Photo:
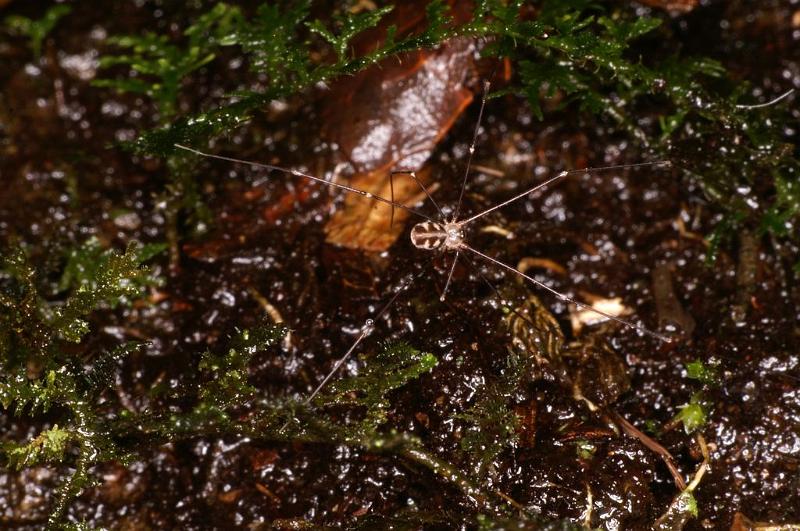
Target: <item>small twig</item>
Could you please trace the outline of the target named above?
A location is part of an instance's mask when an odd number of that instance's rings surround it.
[[[482,165],[478,164],[473,164],[472,169],[480,172],[485,174],[497,177],[502,178],[506,176],[505,172],[497,169]]]
[[[495,489],[494,492],[496,494],[510,505],[516,509],[522,512],[527,513],[527,509],[521,504],[509,496],[498,489]]]
[[[477,485],[465,474],[455,466],[426,451],[415,438],[400,434],[387,438],[380,438],[376,440],[362,440],[360,444],[370,451],[379,452],[392,452],[424,466],[448,482],[453,484],[459,488],[465,496],[472,500],[483,509],[498,509],[491,501],[489,494],[494,494],[498,498],[526,515],[533,517],[523,505],[498,489],[494,489],[487,492]]]
[[[679,531],[683,529],[690,518],[697,516],[696,507],[696,500],[694,499],[693,492],[697,487],[708,468],[710,459],[708,448],[703,436],[698,433],[697,440],[703,456],[703,461],[696,471],[690,484],[675,497],[665,513],[653,524],[652,529],[656,531]]]
[[[699,484],[703,476],[708,469],[709,465],[710,457],[709,451],[703,435],[697,434],[697,441],[700,447],[703,458],[703,461],[694,476],[692,480],[686,488],[687,491],[693,491]]]
[[[591,524],[593,508],[593,497],[590,484],[587,481],[586,486],[587,497],[586,500],[586,507],[581,516],[582,521],[583,519],[583,524],[586,529],[591,529]]]
[[[248,291],[252,297],[256,300],[265,312],[276,325],[284,323],[284,319],[278,309],[267,300],[259,291],[252,287],[248,287]],[[291,330],[288,330],[284,338],[284,342],[283,346],[286,351],[290,350],[292,342]]]
[[[657,442],[639,430],[618,413],[615,411],[610,411],[611,415],[618,423],[626,434],[637,439],[648,448],[659,455],[662,459],[672,475],[675,483],[680,491],[684,491],[686,487],[685,481],[674,463],[674,459],[668,450],[667,450]]]

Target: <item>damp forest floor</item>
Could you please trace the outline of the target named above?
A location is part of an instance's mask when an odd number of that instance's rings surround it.
[[[408,45],[412,59],[390,58],[371,70],[337,60],[351,48],[308,19],[347,32],[346,12],[370,14],[373,2],[324,2],[279,18],[289,4],[258,10],[259,2],[94,2],[11,2],[0,1],[0,488],[0,528],[223,529],[389,528],[406,529],[751,529],[763,525],[800,526],[800,268],[797,93],[763,109],[729,106],[731,117],[700,101],[700,89],[677,96],[636,69],[672,55],[709,58],[719,76],[703,84],[703,94],[735,94],[739,104],[762,104],[800,85],[800,5],[792,1],[523,2],[516,9],[523,20],[555,20],[507,39],[512,24],[474,28],[435,51],[414,49],[448,36],[444,30]],[[464,215],[474,214],[564,170],[669,159],[673,165],[574,174],[467,227],[470,245],[585,303],[609,302],[624,318],[674,338],[670,343],[594,317],[476,256],[460,257],[445,301],[440,301],[453,257],[413,248],[409,236],[414,221],[397,212],[393,223],[369,201],[298,177],[175,151],[174,140],[208,152],[286,167],[384,193],[391,164],[410,160],[440,206],[457,204],[485,80],[492,80],[464,197]],[[279,42],[292,23],[302,28],[294,38],[311,43],[311,62],[334,64],[324,80],[306,76],[291,49],[278,57],[252,50]],[[634,80],[610,89],[601,78],[611,60],[581,70],[597,50],[584,35],[620,36],[615,75]],[[308,405],[305,400],[370,319],[375,325],[327,387]],[[398,34],[425,21],[425,1],[394,14]],[[541,64],[526,60],[524,43],[564,37],[564,48],[539,49]],[[213,123],[182,118],[229,104],[238,92],[239,106]],[[738,157],[766,127],[774,142],[740,164]],[[284,86],[239,120],[235,114],[272,86]],[[165,54],[132,77],[130,67],[155,49]],[[407,202],[432,217],[437,209],[411,191]],[[685,83],[691,73],[679,66],[667,83]],[[231,27],[253,28],[260,21],[266,39]],[[151,31],[153,42],[124,41]]]

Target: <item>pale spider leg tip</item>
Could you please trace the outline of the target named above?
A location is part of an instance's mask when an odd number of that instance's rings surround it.
[[[414,281],[422,275],[422,270],[406,282],[402,282],[397,290],[378,312],[373,318],[369,318],[365,321],[360,333],[350,347],[334,364],[332,368],[325,377],[308,397],[303,401],[303,405],[308,406],[312,401],[320,392],[332,379],[343,365],[351,356],[356,349],[367,336],[374,330],[376,321],[382,318],[400,295],[404,291],[411,286]]]
[[[654,333],[655,337],[663,342],[667,344],[670,344],[677,343],[678,339],[677,338],[664,335],[660,334]]]

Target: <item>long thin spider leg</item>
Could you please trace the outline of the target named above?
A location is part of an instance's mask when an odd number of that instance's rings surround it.
[[[462,248],[467,250],[494,264],[520,276],[555,295],[560,299],[576,305],[578,307],[592,312],[653,337],[667,343],[672,341],[669,337],[650,330],[645,327],[597,309],[591,306],[568,297],[545,284],[523,273],[515,268],[464,244]]]
[[[368,319],[365,323],[359,335],[349,349],[345,353],[343,356],[338,359],[331,370],[314,390],[303,402],[304,405],[308,405],[330,380],[349,357],[365,337],[371,332],[374,325],[372,319]],[[389,302],[394,302],[398,292]],[[381,315],[379,312],[378,317]]]
[[[391,172],[391,176],[394,176],[396,174],[405,174],[409,175],[420,188],[426,196],[431,202],[437,210],[441,217],[443,218],[444,216],[443,212],[438,204],[429,192],[429,191],[419,179],[416,175],[416,171],[404,170],[397,170]]]
[[[402,282],[398,289],[373,318],[368,319],[365,323],[359,335],[351,346],[342,357],[338,359],[331,370],[322,381],[314,390],[302,403],[307,406],[337,372],[350,356],[357,347],[371,332],[374,326],[374,322],[378,320],[387,312],[398,297],[405,291],[428,269],[424,267],[406,282]]]
[[[394,172],[390,172],[390,198],[393,204],[395,201],[393,180],[394,176]],[[390,229],[393,229],[394,214],[395,216],[394,203],[391,207],[390,222]]]
[[[463,226],[468,224],[475,220],[518,200],[536,191],[570,175],[594,172],[644,167],[662,165],[670,165],[672,161],[666,160],[647,162],[632,164],[607,166],[601,167],[592,167],[567,171],[563,171],[557,175],[513,197],[458,223]]]
[[[450,268],[444,289],[440,297],[440,301],[444,302],[445,300],[447,291],[451,282],[452,277],[461,251],[456,251],[453,262]]]
[[[208,158],[248,165],[253,167],[290,174],[294,176],[302,177],[325,185],[334,188],[365,197],[369,199],[402,209],[429,221],[434,221],[432,218],[414,209],[372,193],[357,189],[350,186],[328,181],[322,178],[311,175],[295,170],[258,162],[239,159],[225,156],[206,153],[190,147],[179,144],[174,144],[175,147]]]
[[[454,212],[453,221],[457,221],[460,212],[470,169],[472,159],[475,149],[488,93],[491,85],[488,80],[484,82],[480,109],[469,150],[468,157],[458,201],[456,208]]]
[[[309,396],[303,402],[304,405],[308,405],[338,371],[357,347],[371,332],[374,327],[374,321],[381,318],[387,311],[400,294],[405,288],[403,287],[396,292],[377,314],[374,319],[368,319],[362,327],[361,332],[348,350],[336,362],[331,370]]]
[[[510,305],[506,303],[500,291],[483,273],[473,260],[468,257],[465,253],[464,257],[486,284],[493,290],[500,304],[533,327],[536,327],[535,323],[528,317],[518,311]]]
[[[747,110],[758,109],[768,107],[778,103],[789,96],[794,93],[795,89],[793,88],[770,101],[763,103],[759,104],[747,105],[736,105],[736,109],[742,109]]]

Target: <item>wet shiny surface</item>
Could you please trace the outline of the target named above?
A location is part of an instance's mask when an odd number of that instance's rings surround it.
[[[749,302],[735,320],[729,308],[741,303],[738,242],[712,266],[705,265],[706,245],[678,230],[679,218],[696,233],[707,234],[716,214],[703,208],[698,189],[679,169],[579,176],[491,215],[486,221],[514,234],[513,239],[471,228],[465,237],[474,246],[513,265],[527,257],[546,257],[566,270],[563,276],[533,268],[527,273],[575,297],[585,293],[621,297],[647,327],[659,327],[658,292],[666,281],[655,271],[669,267],[673,315],[688,315],[697,325],[679,342],[666,346],[625,329],[609,328],[597,357],[582,351],[563,360],[544,357],[524,386],[503,396],[519,420],[515,443],[484,463],[463,449],[476,427],[461,416],[508,371],[507,359],[529,324],[512,324],[477,271],[521,300],[539,296],[529,309],[537,324],[556,322],[569,335],[569,307],[493,268],[463,262],[456,268],[447,301],[438,301],[450,263],[413,248],[407,232],[383,255],[344,249],[327,244],[323,225],[340,209],[342,197],[307,183],[269,178],[251,170],[216,162],[203,165],[202,190],[213,217],[209,233],[184,241],[182,269],[152,306],[96,314],[91,325],[99,331],[87,349],[128,339],[148,339],[148,346],[125,363],[110,401],[111,414],[160,406],[160,391],[185,384],[186,368],[204,349],[218,345],[235,330],[258,323],[266,313],[254,293],[270,303],[293,330],[288,344],[258,356],[251,378],[265,397],[309,394],[400,280],[424,268],[428,270],[379,322],[361,350],[374,353],[386,341],[400,339],[440,359],[433,372],[394,392],[387,427],[417,435],[431,453],[544,517],[583,521],[591,492],[591,525],[607,529],[646,529],[666,508],[677,492],[663,463],[639,442],[620,433],[558,381],[567,373],[590,400],[612,407],[643,431],[648,423],[663,427],[701,386],[686,377],[685,364],[696,359],[719,362],[720,384],[706,391],[713,408],[703,433],[712,448],[711,469],[696,491],[700,514],[686,529],[727,528],[738,510],[757,521],[800,522],[800,290],[790,268],[799,251],[790,244],[777,253],[763,240],[755,252],[755,282],[748,283]],[[147,101],[89,88],[99,36],[149,26],[166,27],[175,15],[148,1],[117,7],[102,16],[85,5],[57,35],[61,97],[47,68],[31,65],[19,43],[1,44],[0,155],[0,234],[27,242],[37,263],[57,271],[59,251],[91,235],[116,247],[133,238],[151,242],[164,240],[164,217],[157,200],[165,172],[160,160],[136,158],[106,145],[112,139],[129,139],[155,121]],[[72,507],[69,517],[99,525],[148,529],[259,528],[279,519],[349,526],[373,515],[434,514],[456,523],[477,510],[461,489],[409,458],[352,447],[209,436],[146,449],[126,466],[112,462],[96,472],[101,481]],[[474,172],[466,197],[466,214],[482,210],[565,168],[638,162],[644,159],[612,126],[572,113],[552,111],[538,124],[519,99],[507,96],[490,102],[474,162],[503,173]],[[788,76],[800,84],[797,39],[789,2],[766,2],[755,15],[736,2],[727,12],[716,3],[675,22],[677,33],[697,37],[703,26],[728,19],[714,47],[758,84]],[[321,89],[270,111],[229,139],[235,154],[328,175],[346,156],[323,141],[319,126],[327,92]],[[0,525],[40,528],[61,471],[41,467],[19,473],[0,470]],[[430,158],[440,204],[454,204],[477,111],[471,105]],[[677,428],[657,436],[688,476],[701,461],[692,438]],[[191,86],[191,103],[209,104],[229,82],[224,60]],[[47,419],[31,423],[2,414],[0,426],[5,438],[21,440],[38,432]],[[754,16],[763,32],[754,41],[748,21]],[[342,373],[355,374],[361,364],[354,356]],[[370,116],[378,130],[387,117]],[[500,438],[504,425],[485,430]],[[561,341],[553,335],[543,354]]]

